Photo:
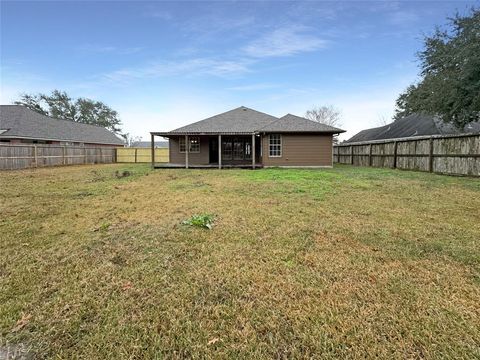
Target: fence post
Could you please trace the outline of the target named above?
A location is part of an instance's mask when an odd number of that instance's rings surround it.
[[[65,165],[66,165],[66,146],[64,146],[66,145],[62,146],[62,164]]]
[[[350,148],[351,161],[351,165],[355,164],[354,163],[354,156],[353,149],[353,145],[351,145]]]
[[[369,165],[371,168],[372,164],[372,144],[369,144]]]
[[[433,172],[433,139],[432,136],[429,140],[429,172]]]
[[[393,168],[396,168],[397,166],[397,141],[394,141],[394,151],[393,155],[394,159],[393,160]]]
[[[151,166],[153,170],[155,167],[155,151],[154,136],[155,136],[152,132],[151,135]]]
[[[87,160],[86,149],[84,145],[83,150],[83,159],[84,163],[82,164],[87,164]]]
[[[134,156],[135,160],[134,162],[137,163],[137,148],[135,148]]]
[[[37,145],[34,145],[34,155],[35,167],[38,167],[38,158],[37,149]]]
[[[100,152],[100,158],[99,162],[102,163],[103,163],[103,153],[101,145],[99,148]]]

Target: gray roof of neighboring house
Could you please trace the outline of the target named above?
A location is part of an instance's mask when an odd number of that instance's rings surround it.
[[[207,134],[250,134],[256,132],[318,132],[335,133],[344,132],[343,130],[320,124],[307,119],[289,114],[279,119],[279,118],[242,106],[240,107],[208,118],[168,132],[153,132],[153,134],[160,135]]]
[[[151,141],[136,141],[138,142],[133,142],[131,145],[131,147],[142,148],[150,148],[151,146]],[[168,148],[169,146],[169,142],[167,141],[155,141],[154,146],[158,148]]]
[[[26,107],[18,105],[0,105],[0,138],[18,138],[42,140],[64,141],[116,145],[124,145],[124,141],[103,127],[75,122],[68,120],[54,118],[40,114]]]
[[[341,133],[346,131],[332,126],[319,123],[305,118],[290,114],[288,114],[258,130],[264,132],[313,132],[336,133]]]
[[[346,141],[344,142],[357,142],[377,140],[401,138],[414,136],[445,135],[480,132],[480,122],[475,122],[468,125],[463,129],[457,129],[454,125],[444,122],[439,118],[434,116],[421,114],[413,114],[397,120],[384,126],[368,129],[361,131]]]

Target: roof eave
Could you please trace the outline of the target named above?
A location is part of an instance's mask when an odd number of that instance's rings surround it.
[[[33,137],[14,135],[10,135],[3,133],[5,134],[0,134],[0,138],[5,139],[24,139],[31,140],[52,141],[74,142],[88,143],[91,144],[100,144],[111,145],[122,146],[126,144],[119,139],[119,143],[115,142],[101,142],[97,141],[68,139],[52,138]]]
[[[186,136],[190,135],[195,136],[203,136],[226,135],[245,135],[260,134],[273,133],[277,133],[308,134],[338,134],[346,132],[345,130],[313,130],[315,131],[307,130],[300,131],[284,130],[259,130],[248,132],[188,132],[150,132],[151,135],[158,136],[166,137],[175,136]]]
[[[225,135],[250,135],[258,133],[259,132],[255,132],[251,131],[249,132],[150,132],[151,135],[158,136],[166,137],[175,136],[186,136],[190,135],[195,136],[204,136]]]
[[[306,130],[302,131],[276,130],[262,130],[257,133],[264,133],[262,134],[271,133],[281,133],[286,134],[284,133],[299,134],[338,134],[346,132],[346,130],[334,130],[336,131],[330,130],[326,130],[322,131],[318,130],[312,131]]]

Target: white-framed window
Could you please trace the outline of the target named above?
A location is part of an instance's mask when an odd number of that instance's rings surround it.
[[[199,153],[200,151],[200,140],[199,136],[189,136],[189,153]],[[184,153],[186,152],[186,148],[185,137],[180,137],[179,140],[179,149],[180,153]]]
[[[280,134],[270,134],[269,137],[269,157],[281,157],[282,155],[282,139]]]
[[[200,151],[200,138],[197,136],[193,136],[189,137],[189,144],[190,142],[189,152],[194,153],[199,153]]]
[[[179,150],[181,153],[185,153],[186,152],[185,139],[186,138],[183,137],[179,138]]]

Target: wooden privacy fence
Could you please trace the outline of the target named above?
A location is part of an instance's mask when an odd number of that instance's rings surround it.
[[[151,148],[118,148],[116,161],[120,163],[151,163]],[[155,162],[163,162],[167,163],[169,160],[169,148],[155,148]]]
[[[114,163],[116,156],[116,149],[109,147],[90,147],[53,145],[43,144],[0,144],[0,169],[20,169],[36,167],[43,167],[65,165],[87,164],[106,163]]]
[[[343,144],[334,146],[334,162],[359,166],[367,166],[397,168],[401,169],[423,171],[446,174],[459,175],[480,176],[480,134],[469,134],[467,135],[435,136],[405,138]]]

